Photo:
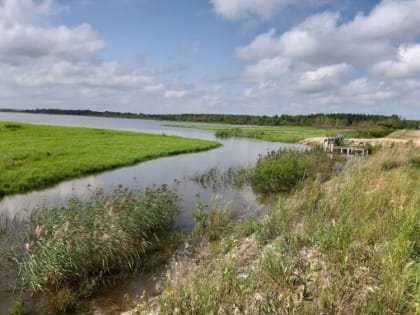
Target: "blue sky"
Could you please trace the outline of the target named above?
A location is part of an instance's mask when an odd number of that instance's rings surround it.
[[[77,108],[154,113],[171,113],[194,112],[198,113],[295,114],[319,112],[395,113],[408,118],[420,118],[420,0],[349,1],[317,0],[298,1],[288,0],[63,0],[0,0],[0,71],[4,74],[0,80],[0,107],[25,108],[45,107],[64,108]]]

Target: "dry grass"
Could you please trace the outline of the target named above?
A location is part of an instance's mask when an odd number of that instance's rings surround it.
[[[420,146],[420,130],[397,130],[386,137],[380,138],[350,138],[346,139],[346,143],[356,144],[360,144],[381,145],[385,145],[387,146],[395,144],[402,144],[413,143],[417,146]],[[299,142],[305,144],[314,146],[323,144],[324,137],[310,137],[312,138],[307,138]]]
[[[202,245],[201,251],[190,259],[179,261],[176,269],[170,269],[162,294],[155,299],[138,307],[136,313],[147,313],[151,310],[164,314],[417,314],[420,310],[420,162],[420,151],[412,145],[404,145],[385,148],[361,163],[353,164],[344,173],[321,185],[309,180],[301,191],[285,196],[280,196],[278,205],[267,211],[265,216],[252,224],[252,236],[244,238],[242,226],[218,240]],[[393,167],[383,167],[390,163]]]

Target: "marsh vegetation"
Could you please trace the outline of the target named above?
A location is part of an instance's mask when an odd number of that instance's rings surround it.
[[[268,208],[260,218],[249,218],[235,225],[225,211],[218,211],[199,218],[197,227],[203,241],[194,243],[198,247],[174,266],[170,266],[161,294],[149,302],[142,301],[133,313],[147,313],[151,311],[168,314],[176,310],[180,314],[198,314],[235,313],[256,314],[267,313],[342,314],[353,313],[368,314],[414,314],[419,311],[420,285],[420,246],[420,170],[418,166],[419,149],[409,145],[385,148],[361,162],[351,164],[347,169],[321,184],[315,180],[306,180],[302,186],[290,193],[278,195],[278,202]],[[221,231],[215,238],[212,231]]]
[[[30,224],[24,224],[24,238],[8,251],[9,265],[17,274],[17,296],[23,295],[27,292],[45,297],[48,302],[45,307],[53,313],[76,310],[83,299],[92,295],[97,288],[113,278],[159,266],[172,254],[182,238],[172,228],[171,223],[178,210],[177,194],[164,187],[147,190],[143,193],[126,190],[117,191],[111,196],[98,195],[86,204],[74,199],[67,208],[52,208],[40,209],[38,214],[32,218]]]

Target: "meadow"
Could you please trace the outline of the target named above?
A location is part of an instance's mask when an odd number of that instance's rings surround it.
[[[31,190],[44,188],[57,183],[63,180],[134,164],[159,157],[200,151],[218,147],[219,143],[215,142],[171,136],[146,134],[131,132],[83,128],[48,126],[6,122],[0,122],[0,197],[15,193],[23,193]]]
[[[307,138],[331,136],[335,136],[341,134],[347,138],[359,136],[357,130],[336,128],[319,128],[313,127],[291,126],[260,127],[258,126],[243,126],[239,127],[235,126],[211,125],[191,125],[169,124],[170,127],[190,128],[215,131],[215,135],[220,138],[239,137],[249,138],[275,142],[295,143],[303,140]]]

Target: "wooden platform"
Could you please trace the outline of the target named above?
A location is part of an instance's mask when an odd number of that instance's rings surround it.
[[[358,154],[364,156],[369,154],[369,150],[359,146],[352,145],[348,146],[335,146],[333,147],[333,151],[338,152],[341,154],[348,154],[346,155],[354,154]]]

